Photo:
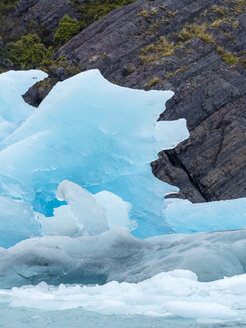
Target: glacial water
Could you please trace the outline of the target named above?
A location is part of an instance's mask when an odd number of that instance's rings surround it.
[[[135,315],[104,315],[93,312],[88,312],[82,309],[64,310],[58,312],[56,311],[46,311],[27,309],[23,308],[17,309],[13,309],[8,307],[0,306],[0,311],[1,315],[0,320],[0,328],[28,328],[26,327],[34,328],[116,328],[114,327],[123,328],[203,328],[242,328],[246,327],[246,323],[241,321],[205,323],[198,323],[193,320],[178,318],[171,318]]]

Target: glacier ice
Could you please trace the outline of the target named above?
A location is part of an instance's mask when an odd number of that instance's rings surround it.
[[[24,202],[46,217],[66,218],[67,213],[66,202],[57,200],[56,189],[63,180],[70,180],[93,194],[97,194],[98,202],[105,202],[106,192],[108,199],[114,197],[114,205],[118,196],[124,203],[117,205],[129,204],[129,220],[136,221],[137,227],[133,233],[137,236],[142,237],[169,232],[170,228],[163,219],[161,211],[164,193],[178,190],[154,178],[149,163],[156,157],[156,153],[164,147],[172,147],[189,135],[184,120],[156,123],[157,118],[164,108],[166,100],[172,96],[173,92],[134,90],[113,85],[103,78],[98,70],[92,70],[77,75],[56,85],[39,107],[30,114],[30,106],[24,103],[19,93],[19,89],[23,92],[27,85],[27,78],[16,92],[16,98],[10,110],[15,116],[18,108],[23,122],[7,136],[0,143],[0,196],[18,199]],[[77,218],[77,224],[82,225],[88,234],[95,234],[106,230],[105,214],[101,213],[101,217],[93,227],[89,217]],[[16,86],[16,79],[26,75],[29,79],[35,72],[9,72],[4,75],[5,79],[13,77]],[[115,209],[108,202],[106,211],[111,218],[111,227],[116,225]],[[10,244],[15,244],[15,239],[11,237],[13,226],[9,225],[8,231]],[[6,230],[5,213],[0,213],[0,223]],[[30,227],[29,236],[41,234]],[[70,236],[77,229],[72,221]],[[9,246],[1,241],[4,236],[0,235],[0,241],[2,246]],[[126,220],[126,213],[118,220]],[[54,207],[62,207],[54,213]],[[46,76],[40,72],[39,78]],[[76,211],[71,203],[70,208]],[[26,228],[30,225],[27,221]]]
[[[192,204],[187,201],[166,199],[163,206],[163,195],[173,192],[177,192],[177,188],[164,183],[153,177],[149,163],[155,158],[158,151],[164,148],[171,148],[189,135],[184,119],[171,122],[155,122],[159,115],[164,110],[165,101],[172,96],[172,92],[133,90],[114,85],[105,80],[97,70],[92,70],[77,75],[67,80],[57,84],[37,110],[25,104],[21,96],[32,83],[44,78],[46,74],[40,71],[18,72],[9,72],[0,75],[0,118],[4,123],[0,130],[0,197],[13,205],[0,207],[0,246],[9,247],[19,241],[32,236],[49,235],[65,235],[69,236],[92,235],[121,226],[128,227],[136,237],[143,238],[169,232],[190,233],[241,228],[246,225],[245,208],[245,199],[203,204]],[[76,201],[63,197],[56,197],[56,189],[65,179],[70,181],[79,194],[73,196]],[[95,208],[95,213],[86,210],[85,197],[91,204],[90,209]]]
[[[38,237],[25,240],[8,249],[0,248],[0,288],[7,288],[29,284],[37,284],[43,281],[49,284],[56,285],[63,283],[102,284],[112,281],[135,283],[148,279],[159,273],[177,269],[191,270],[195,273],[200,281],[210,281],[223,278],[225,276],[231,276],[245,273],[246,263],[246,230],[241,230],[176,236],[176,240],[170,240],[166,235],[148,238],[143,240],[133,237],[127,229],[123,228],[108,231],[96,236],[87,236],[72,238],[64,236],[56,236]]]

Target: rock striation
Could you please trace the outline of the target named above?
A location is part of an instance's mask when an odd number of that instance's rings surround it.
[[[155,89],[172,89],[176,95],[168,101],[166,111],[160,115],[159,120],[175,120],[179,118],[186,118],[190,137],[173,149],[160,152],[159,159],[151,164],[156,177],[180,188],[180,193],[168,197],[188,198],[193,202],[202,202],[242,197],[246,196],[245,178],[246,174],[246,30],[246,0],[156,0],[152,1],[140,0],[133,4],[114,10],[100,20],[93,23],[60,48],[54,55],[55,60],[65,58],[71,66],[78,67],[80,71],[98,67],[107,79],[120,85],[134,88]],[[59,78],[55,78],[52,83],[38,84],[31,88],[24,97],[26,101],[34,105],[39,104]],[[64,79],[69,75],[60,68],[59,72]]]
[[[82,69],[99,68],[105,77],[118,84],[135,88],[173,89],[176,95],[168,102],[166,111],[160,115],[160,120],[173,120],[185,117],[191,137],[173,149],[160,152],[158,160],[152,163],[153,173],[160,179],[180,188],[180,192],[170,197],[186,198],[194,202],[199,202],[246,197],[245,181],[246,171],[246,54],[246,1],[163,1],[157,0],[149,2],[140,1],[112,12],[104,18],[88,27],[59,50],[55,56],[64,56]]]

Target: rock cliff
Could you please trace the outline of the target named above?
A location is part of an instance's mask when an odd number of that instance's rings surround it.
[[[134,88],[155,89],[172,89],[176,95],[168,102],[166,111],[160,115],[159,120],[173,120],[185,117],[191,136],[173,149],[160,152],[158,160],[152,163],[153,173],[160,179],[180,188],[180,192],[172,197],[186,198],[194,202],[201,202],[242,197],[246,196],[245,178],[246,174],[246,0],[156,0],[152,1],[140,0],[134,3],[112,11],[103,18],[90,25],[54,52],[53,60],[58,61],[65,58],[70,67],[76,67],[81,71],[93,68],[99,68],[104,76],[113,83]],[[51,84],[50,80],[38,84],[31,88],[24,97],[31,104],[38,104],[56,81],[71,75],[68,69],[59,67],[59,71],[64,73],[62,78],[57,73]],[[71,17],[79,17],[74,6],[64,0],[56,6],[57,20],[53,18],[50,22],[51,30],[65,11],[69,11]],[[19,12],[21,18],[28,14]],[[40,4],[43,0],[35,0]]]

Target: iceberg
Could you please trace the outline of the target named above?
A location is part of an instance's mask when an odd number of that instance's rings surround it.
[[[98,70],[91,70],[77,75],[56,85],[37,110],[25,103],[21,96],[31,84],[44,78],[46,74],[39,71],[17,72],[12,71],[0,75],[0,120],[3,124],[0,128],[0,195],[1,199],[0,214],[0,246],[9,247],[24,239],[36,236],[61,235],[73,237],[95,235],[121,226],[126,227],[138,238],[145,238],[156,235],[171,233],[193,233],[218,230],[239,229],[246,226],[245,199],[199,204],[193,204],[186,200],[170,199],[163,201],[166,194],[177,192],[177,188],[156,179],[151,172],[150,163],[155,158],[158,151],[164,148],[171,148],[189,136],[185,120],[155,122],[159,115],[164,110],[165,102],[174,94],[170,91],[152,91],[134,90],[117,86],[104,79]]]
[[[142,238],[157,234],[167,233],[173,231],[165,222],[161,211],[164,194],[178,189],[156,179],[151,173],[150,162],[156,157],[156,153],[164,147],[172,147],[189,135],[184,119],[173,122],[156,122],[159,115],[164,109],[165,102],[174,94],[170,91],[152,91],[134,90],[117,86],[104,79],[98,70],[91,70],[77,75],[56,85],[37,110],[30,111],[30,106],[25,104],[20,94],[32,76],[44,77],[45,73],[27,72],[7,72],[2,79],[14,79],[14,87],[23,73],[24,79],[23,86],[13,89],[17,97],[12,96],[14,103],[2,102],[6,112],[12,113],[9,118],[16,117],[16,112],[20,111],[19,125],[0,142],[0,196],[21,201],[33,209],[33,214],[26,222],[20,221],[21,226],[29,227],[29,237],[41,235],[40,228],[33,229],[33,225],[39,226],[35,212],[41,213],[43,225],[46,218],[54,217],[64,221],[67,215],[76,212],[77,224],[71,219],[71,230],[68,235],[76,234],[76,229],[84,230],[85,234],[96,234],[107,230],[105,213],[99,211],[102,201],[105,205],[106,211],[111,218],[109,223],[110,227],[118,226],[118,220],[127,224],[126,220],[135,221],[137,228],[133,231],[134,235]],[[63,180],[68,180],[82,187],[84,195],[80,192],[80,197],[87,197],[86,201],[91,203],[90,208],[97,206],[95,213],[100,216],[92,223],[93,212],[89,211],[87,217],[78,218],[78,211],[85,211],[86,204],[75,202],[64,197],[56,198],[56,189]],[[0,210],[0,245],[6,247],[15,244],[17,239],[13,237],[18,229],[18,220],[15,209],[10,208],[8,213]],[[15,226],[6,222],[6,215],[15,217]],[[7,230],[9,243],[3,242],[4,234]],[[18,240],[25,239],[27,235],[20,234]],[[89,193],[97,194],[96,198],[89,197]],[[68,213],[67,203],[72,211]],[[50,230],[46,224],[46,234]],[[109,204],[113,199],[114,207]],[[34,220],[31,226],[29,220]],[[129,204],[127,211],[125,204]]]

